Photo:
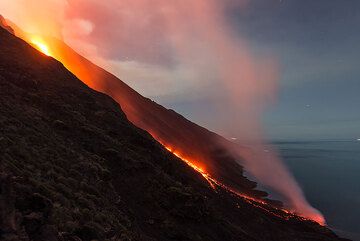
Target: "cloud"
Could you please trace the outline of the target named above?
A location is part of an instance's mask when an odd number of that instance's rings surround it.
[[[33,1],[23,0],[2,0],[0,3],[0,13],[5,17],[16,22],[21,28],[29,32],[36,33],[46,33],[53,36],[61,37],[62,26],[62,22],[64,18],[64,11],[67,5],[67,2],[63,0],[53,0],[41,1],[37,0]]]
[[[257,108],[262,108],[264,103],[268,103],[275,95],[277,75],[276,62],[271,57],[266,59],[256,57],[251,51],[246,41],[231,29],[224,13],[230,7],[245,8],[248,1],[240,0],[228,0],[224,1],[206,0],[191,1],[145,0],[102,1],[88,0],[52,0],[46,1],[6,0],[0,2],[0,10],[9,18],[15,21],[24,29],[30,32],[37,32],[61,38],[82,54],[94,60],[102,60],[103,66],[139,88],[144,94],[153,96],[160,95],[167,91],[180,93],[184,93],[186,88],[202,90],[205,97],[210,86],[225,95],[215,97],[232,103],[239,110],[246,112],[250,104]],[[164,89],[158,88],[159,92],[147,91],[150,82],[156,78],[163,78],[159,82],[165,83]],[[133,65],[142,66],[138,69],[134,69]],[[175,87],[181,90],[175,91]]]
[[[113,63],[117,61],[121,63],[135,62],[139,65],[154,66],[154,69],[142,68],[136,71],[144,71],[142,76],[149,76],[158,74],[159,67],[168,72],[167,76],[169,81],[176,85],[182,76],[178,71],[180,66],[184,69],[188,69],[184,75],[182,85],[200,89],[202,85],[214,84],[219,91],[224,92],[230,102],[243,111],[248,112],[248,105],[252,105],[251,109],[262,108],[265,103],[272,101],[276,93],[277,68],[276,61],[270,57],[265,59],[256,57],[252,52],[248,44],[230,28],[224,12],[230,4],[244,7],[245,1],[225,1],[227,4],[209,0],[189,1],[145,0],[129,1],[111,1],[103,2],[91,0],[69,0],[66,15],[66,19],[83,19],[93,24],[93,31],[87,35],[79,36],[75,39],[65,39],[72,45],[80,39],[87,44],[96,46],[98,54],[103,58],[109,60]],[[187,78],[190,74],[194,78]],[[123,73],[119,72],[120,78]]]

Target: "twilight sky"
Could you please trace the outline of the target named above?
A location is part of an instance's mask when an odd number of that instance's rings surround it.
[[[252,42],[255,47],[269,49],[279,56],[281,67],[280,92],[277,105],[272,107],[267,113],[265,121],[268,133],[273,137],[278,138],[304,139],[308,138],[323,139],[348,138],[352,139],[360,138],[360,16],[360,1],[354,0],[290,0],[276,1],[254,0],[244,14],[238,14],[235,9],[232,15],[236,25]]]
[[[106,1],[88,0],[1,0],[0,13],[27,31],[53,35],[61,38],[82,54],[109,70],[142,94],[155,100],[166,107],[171,108],[197,123],[226,136],[245,138],[259,130],[257,135],[263,136],[258,120],[262,120],[267,138],[278,139],[360,139],[360,94],[360,1],[356,0],[185,0],[178,1],[160,0],[110,0]]]
[[[269,137],[277,139],[360,139],[360,1],[354,0],[252,0],[245,12],[234,9],[229,11],[233,24],[251,44],[253,48],[262,51],[269,51],[279,59],[280,67],[280,84],[278,102],[266,111],[264,124]],[[196,108],[206,108],[206,103],[182,100],[167,103],[162,101],[168,105],[202,122],[207,123],[202,117],[196,115]]]

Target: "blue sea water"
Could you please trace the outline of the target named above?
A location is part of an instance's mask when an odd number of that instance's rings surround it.
[[[327,221],[328,226],[341,236],[349,238],[355,241],[360,241],[360,141],[354,140],[352,141],[281,141],[273,142],[273,144],[278,150],[284,161],[301,186],[307,198],[312,205],[323,213]]]

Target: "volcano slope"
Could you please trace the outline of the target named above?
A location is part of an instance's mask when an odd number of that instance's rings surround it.
[[[223,146],[233,146],[233,143],[218,135],[188,120],[171,109],[167,109],[153,101],[141,95],[118,78],[80,55],[62,41],[52,38],[42,36],[41,37],[51,50],[51,54],[82,81],[92,88],[108,95],[118,102],[126,115],[130,122],[151,134],[156,140],[170,148],[199,167],[203,169],[215,179],[238,191],[257,198],[262,199],[273,204],[280,205],[282,204],[266,199],[267,193],[256,189],[257,184],[247,179],[243,174],[243,167],[235,160],[238,158],[231,155]],[[22,30],[15,26],[16,32],[19,36],[31,43],[31,39],[27,39],[26,34],[22,34]]]
[[[61,62],[68,69],[91,88],[106,94],[119,103],[128,120],[138,127],[148,132],[158,141],[169,148],[183,158],[187,160],[197,167],[205,171],[205,173],[233,190],[237,191],[279,207],[283,205],[280,201],[268,200],[266,191],[256,190],[257,184],[245,177],[243,168],[240,164],[242,157],[229,152],[230,150],[242,148],[245,153],[252,150],[229,141],[221,136],[206,129],[188,120],[171,109],[167,109],[148,98],[144,97],[118,78],[90,61],[79,54],[62,41],[55,38],[43,36],[34,36],[46,44],[52,56]],[[33,43],[33,35],[26,33],[12,22],[6,19],[5,26],[8,29],[12,27],[11,32],[30,43]],[[7,26],[9,22],[11,27]]]
[[[0,27],[0,214],[0,240],[9,240],[77,241],[98,240],[237,240],[291,241],[304,240],[342,240],[327,228],[262,204],[243,199],[219,188],[213,190],[202,176],[164,148],[147,133],[129,122],[118,104],[108,96],[90,89],[65,68],[61,63],[50,57],[45,56],[20,39]]]

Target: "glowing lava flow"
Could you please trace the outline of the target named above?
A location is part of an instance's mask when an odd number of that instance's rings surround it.
[[[234,189],[230,188],[222,183],[211,177],[204,169],[199,167],[194,164],[189,160],[185,158],[175,151],[170,147],[162,144],[167,150],[183,161],[189,166],[202,175],[209,184],[215,191],[219,188],[223,189],[236,196],[240,197],[247,202],[256,207],[279,218],[288,220],[291,218],[296,218],[304,220],[314,221],[323,226],[326,224],[319,222],[316,220],[314,220],[303,217],[295,213],[282,208],[275,207],[266,202],[266,201],[255,198],[244,194],[234,190]]]
[[[49,48],[41,39],[37,38],[32,38],[30,41],[31,44],[37,49],[44,54],[48,56],[52,56],[51,55]]]
[[[236,195],[246,199],[250,201],[252,201],[265,205],[270,205],[264,201],[248,196],[233,190],[210,176],[205,170],[195,165],[190,161],[182,156],[171,148],[165,145],[163,145],[166,149],[172,153],[177,157],[183,161],[189,166],[202,175],[207,181],[214,190],[218,187],[220,187]],[[284,210],[282,210],[288,213],[290,213],[288,211]]]
[[[179,154],[171,149],[170,147],[163,145],[168,151],[172,153],[177,157],[183,161],[188,165],[193,168],[193,169],[199,173],[206,179],[210,186],[214,189],[216,189],[215,183],[217,186],[217,181],[209,176],[209,174],[205,172],[205,170],[195,165],[190,161],[183,157]]]

